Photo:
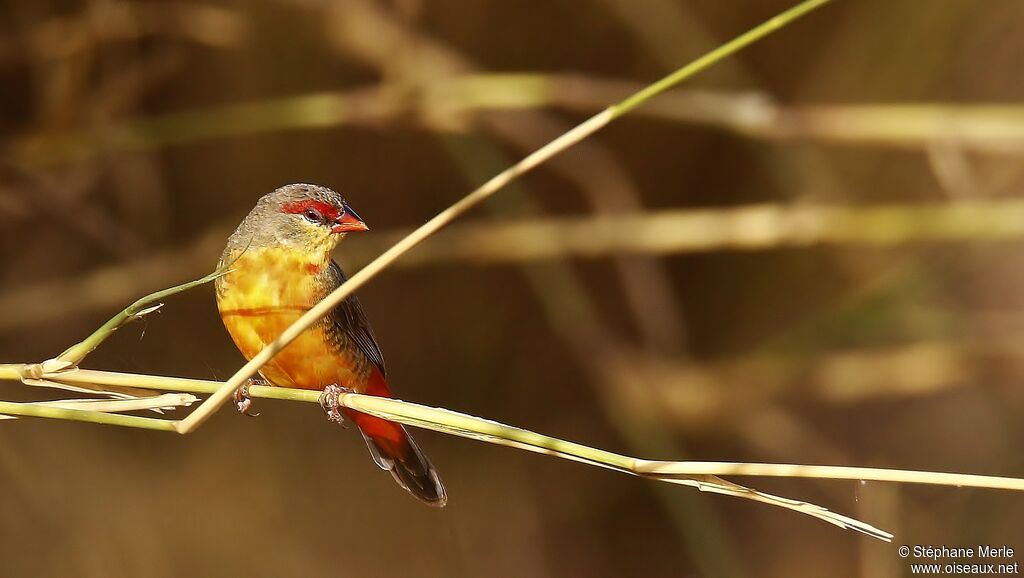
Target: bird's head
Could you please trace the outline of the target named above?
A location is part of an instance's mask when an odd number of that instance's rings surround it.
[[[339,193],[325,187],[307,184],[291,184],[277,189],[261,198],[255,207],[236,232],[239,241],[262,247],[276,246],[294,249],[326,259],[337,244],[349,232],[367,231],[368,227],[355,211],[351,209]]]

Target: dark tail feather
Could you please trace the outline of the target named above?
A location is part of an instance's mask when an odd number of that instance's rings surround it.
[[[358,426],[366,442],[371,455],[378,466],[390,472],[398,484],[422,501],[431,506],[444,507],[447,501],[446,491],[434,467],[402,425],[363,414],[355,414],[351,416]]]

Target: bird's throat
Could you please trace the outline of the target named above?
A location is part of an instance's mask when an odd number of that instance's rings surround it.
[[[278,307],[292,311],[307,309],[323,297],[325,289],[321,274],[330,262],[329,255],[311,254],[289,248],[250,248],[235,257],[228,274],[218,280],[217,289],[218,305],[222,313],[237,309],[261,309]]]

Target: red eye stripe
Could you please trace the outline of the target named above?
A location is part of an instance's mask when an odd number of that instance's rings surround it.
[[[320,212],[328,221],[333,222],[340,216],[341,211],[333,205],[321,201],[311,200],[295,201],[282,205],[281,212],[291,214],[302,214],[308,209],[313,208]]]

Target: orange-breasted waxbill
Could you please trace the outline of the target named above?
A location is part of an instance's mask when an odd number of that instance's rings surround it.
[[[337,192],[321,186],[292,183],[263,196],[231,236],[221,258],[221,265],[231,263],[230,272],[216,281],[217,302],[222,319],[233,340],[246,358],[253,357],[306,311],[345,281],[345,274],[331,258],[332,251],[348,232],[364,231],[369,228]],[[317,390],[339,386],[360,393],[391,397],[383,357],[358,300],[353,295],[271,359],[259,372],[272,385]],[[342,410],[363,434],[373,458],[380,467],[391,472],[398,484],[429,505],[444,506],[447,494],[436,471],[402,425],[348,410]]]

